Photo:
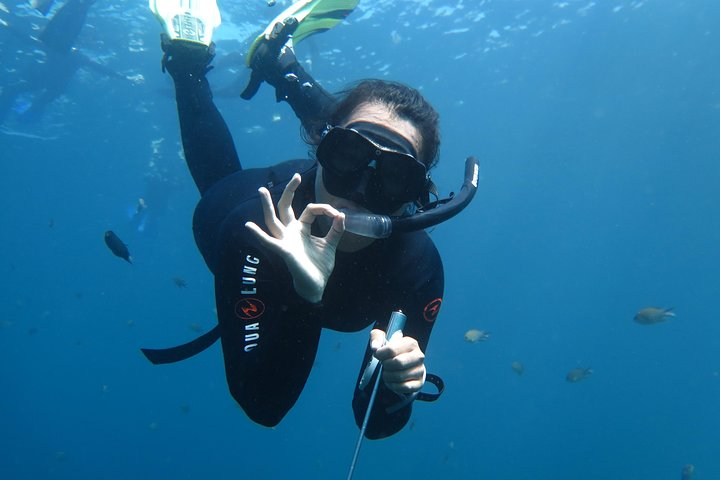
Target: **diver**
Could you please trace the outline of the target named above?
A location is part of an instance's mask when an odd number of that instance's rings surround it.
[[[12,34],[25,43],[34,44],[43,56],[42,61],[34,61],[22,70],[16,81],[3,87],[0,96],[0,124],[9,112],[14,109],[22,120],[34,120],[39,118],[46,107],[63,93],[79,68],[85,67],[96,71],[106,76],[122,79],[126,77],[82,54],[74,45],[86,21],[89,10],[95,0],[69,0],[58,9],[45,27],[37,37],[29,35],[8,22],[2,22],[3,26]],[[39,11],[47,13],[50,7],[48,2],[38,4]]]
[[[257,39],[248,56],[253,79],[242,97],[250,98],[264,81],[275,88],[277,99],[289,103],[303,125],[307,142],[315,151],[316,160],[291,160],[265,168],[243,169],[230,132],[214,103],[207,77],[214,54],[211,33],[221,20],[213,0],[194,10],[165,15],[159,1],[151,0],[151,7],[164,26],[162,67],[174,80],[181,135],[188,167],[201,196],[193,217],[193,231],[198,248],[214,276],[218,326],[190,343],[167,349],[142,349],[153,364],[180,361],[202,351],[220,338],[229,390],[251,420],[266,426],[276,426],[296,402],[312,369],[322,329],[356,333],[373,325],[352,403],[357,425],[361,424],[371,393],[359,387],[365,366],[374,355],[382,364],[382,377],[365,434],[367,438],[382,438],[396,433],[408,422],[414,399],[428,399],[420,389],[433,377],[426,372],[424,354],[444,297],[443,261],[425,229],[456,214],[469,203],[476,188],[477,164],[472,164],[462,194],[450,201],[429,201],[435,189],[428,173],[437,162],[439,143],[438,114],[417,90],[399,83],[365,79],[337,97],[324,90],[297,62],[293,50],[293,33],[323,26],[302,25],[308,9],[324,3],[322,12],[340,19],[349,13],[331,9],[333,0],[317,0],[295,3]],[[346,221],[355,215],[396,226],[385,238],[372,238],[346,231]],[[394,336],[383,346],[390,312],[399,309],[408,317],[402,336]]]
[[[162,219],[166,214],[170,208],[170,200],[173,193],[179,189],[178,185],[173,179],[154,172],[144,175],[144,181],[145,185],[142,195],[136,198],[134,204],[128,206],[128,211],[129,227],[136,233],[154,237],[161,231],[161,227]]]

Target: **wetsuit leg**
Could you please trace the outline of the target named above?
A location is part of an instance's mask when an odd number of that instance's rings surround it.
[[[64,53],[69,52],[80,33],[85,23],[89,9],[95,0],[69,0],[55,13],[53,17],[39,36],[40,40],[45,44],[47,48],[60,53]]]
[[[34,85],[35,96],[30,107],[21,117],[24,121],[34,121],[40,118],[48,106],[65,92],[80,65],[76,56],[70,53],[57,53],[49,50],[46,62],[33,72],[32,77],[28,74],[28,78],[35,78]]]
[[[252,200],[237,207],[225,220],[219,233],[217,264],[215,270],[215,293],[227,382],[233,397],[253,421],[266,426],[275,426],[294,405],[302,391],[313,365],[321,332],[319,308],[300,298],[294,290],[290,273],[280,257],[267,251],[244,225],[248,219],[262,225],[263,219],[262,209],[258,200]],[[282,192],[284,184],[271,189],[274,196]]]
[[[241,167],[230,131],[212,99],[212,94],[206,75],[211,68],[209,64],[214,55],[214,45],[208,48],[203,45],[186,42],[173,42],[163,37],[163,49],[165,53],[163,65],[171,75],[175,84],[177,106],[184,152],[187,164],[201,196],[218,181],[241,169]]]

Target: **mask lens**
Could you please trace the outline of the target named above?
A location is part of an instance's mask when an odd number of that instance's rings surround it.
[[[416,200],[420,195],[425,185],[425,167],[412,157],[408,155],[394,152],[383,152],[381,158],[378,163],[379,167],[378,172],[381,194],[393,202],[410,202]]]
[[[374,154],[374,147],[370,142],[355,131],[336,127],[329,130],[319,145],[316,153],[318,160],[323,167],[337,175],[344,176],[355,174],[364,169],[370,162],[373,158]]]
[[[324,170],[323,179],[329,192],[340,197],[357,199],[358,194],[363,197],[360,203],[377,213],[389,213],[398,209],[403,203],[415,201],[422,193],[426,185],[426,167],[411,155],[390,150],[376,144],[355,130],[339,127],[332,127],[324,136],[317,149],[317,158]]]

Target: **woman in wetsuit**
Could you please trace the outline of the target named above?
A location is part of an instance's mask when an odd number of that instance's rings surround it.
[[[426,200],[431,184],[427,171],[435,164],[439,145],[438,115],[415,89],[396,83],[377,80],[363,81],[336,100],[322,88],[300,67],[289,47],[278,52],[270,41],[258,49],[253,62],[254,74],[275,87],[278,99],[287,101],[299,117],[316,152],[317,160],[290,161],[266,168],[243,170],[228,128],[214,104],[206,76],[214,47],[164,38],[163,66],[174,79],[182,139],[187,164],[202,197],[195,211],[193,226],[196,242],[214,277],[219,327],[164,359],[158,350],[145,352],[157,364],[188,357],[220,338],[230,392],[251,419],[265,426],[276,426],[297,400],[312,368],[322,328],[354,333],[374,324],[360,373],[373,354],[383,364],[383,377],[366,432],[367,438],[381,438],[399,431],[409,420],[412,402],[426,380],[424,353],[442,301],[444,280],[442,262],[432,241],[424,231],[398,234],[378,241],[344,232],[344,211],[397,215]],[[403,335],[382,346],[390,312],[400,309],[408,316]],[[356,388],[352,404],[358,426],[362,422],[371,391]]]

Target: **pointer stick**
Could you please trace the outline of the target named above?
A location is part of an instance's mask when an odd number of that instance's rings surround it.
[[[367,367],[363,377],[360,382],[361,390],[366,385],[368,374],[371,378],[376,365],[378,373],[369,401],[361,428],[359,437],[356,445],[347,480],[352,480],[353,475],[359,454],[360,449],[369,420],[372,409],[382,376],[382,365],[378,363],[374,357],[373,357]],[[386,334],[386,343],[396,332],[401,331],[404,326],[407,317],[400,311],[392,312]]]

